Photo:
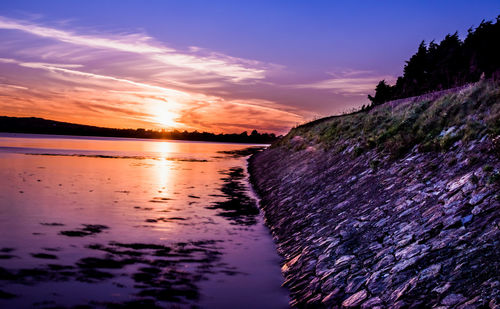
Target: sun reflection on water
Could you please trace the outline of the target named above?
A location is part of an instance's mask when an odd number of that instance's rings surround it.
[[[165,159],[166,158],[175,153],[178,152],[178,144],[176,143],[171,142],[167,141],[157,141],[159,142],[155,142],[153,147],[154,147],[153,151],[159,153],[161,158]]]
[[[163,197],[170,190],[174,180],[173,170],[175,162],[171,160],[172,156],[177,153],[177,143],[163,141],[161,142],[156,142],[154,146],[155,147],[154,151],[158,154],[157,160],[155,160],[155,164],[154,171],[156,182],[157,190]]]

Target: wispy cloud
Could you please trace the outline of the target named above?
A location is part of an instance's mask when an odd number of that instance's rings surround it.
[[[0,83],[0,88],[9,88],[13,89],[28,90],[28,88],[23,86],[15,85],[10,84]]]
[[[105,38],[92,36],[78,35],[71,32],[40,26],[34,24],[24,23],[20,21],[4,17],[0,17],[0,28],[5,29],[24,31],[41,37],[49,38],[69,43],[74,44],[97,48],[104,48],[130,52],[149,53],[159,53],[173,51],[168,49],[165,47],[156,47],[147,42],[150,38],[133,34],[125,36],[112,38]],[[130,43],[135,41],[135,45]]]
[[[239,81],[251,79],[261,79],[265,78],[265,72],[264,65],[256,61],[250,62],[244,59],[226,56],[222,54],[212,53],[208,56],[195,54],[203,50],[191,48],[189,52],[182,52],[155,41],[154,39],[144,34],[100,35],[102,36],[90,35],[85,35],[74,32],[46,27],[0,16],[0,29],[24,31],[23,32],[40,37],[89,48],[111,50],[128,53],[134,53],[168,65],[199,72],[213,74],[223,77],[229,78],[234,81]]]
[[[370,71],[357,71],[350,70],[337,73],[328,73],[333,77],[326,79],[309,83],[291,85],[291,87],[298,88],[305,88],[325,90],[336,94],[365,95],[373,91],[377,83],[381,80],[391,81],[394,80],[394,76],[384,75],[377,75]]]

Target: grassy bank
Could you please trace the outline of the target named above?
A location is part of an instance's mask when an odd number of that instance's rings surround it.
[[[434,100],[401,103],[397,105],[388,102],[369,111],[318,121],[312,126],[302,126],[294,128],[281,140],[274,145],[292,147],[299,150],[312,146],[341,152],[350,146],[354,147],[353,155],[359,155],[368,150],[377,149],[393,158],[401,157],[418,144],[419,151],[445,151],[454,144],[460,141],[465,142],[488,135],[493,138],[500,134],[500,84],[486,79],[456,93],[448,94]]]

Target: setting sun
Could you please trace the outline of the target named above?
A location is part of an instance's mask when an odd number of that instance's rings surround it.
[[[157,123],[161,127],[165,129],[173,129],[178,127],[181,125],[176,121],[180,116],[175,110],[179,108],[179,104],[173,100],[169,100],[149,99],[144,102],[148,107],[148,113],[151,114],[151,122]]]
[[[163,109],[159,109],[155,118],[157,122],[163,126],[170,128],[175,128],[178,124],[175,120],[178,116],[178,115],[172,112],[167,110],[166,108],[161,108]]]

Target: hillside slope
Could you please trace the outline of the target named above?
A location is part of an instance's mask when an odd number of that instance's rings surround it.
[[[278,143],[251,158],[249,165],[254,185],[261,197],[261,205],[283,258],[282,268],[294,305],[321,307],[428,307],[441,305],[445,308],[473,308],[482,306],[496,308],[500,307],[500,145],[498,136],[500,132],[500,85],[490,81],[483,81],[457,91],[427,100],[383,104],[367,112],[327,119],[293,129]]]

